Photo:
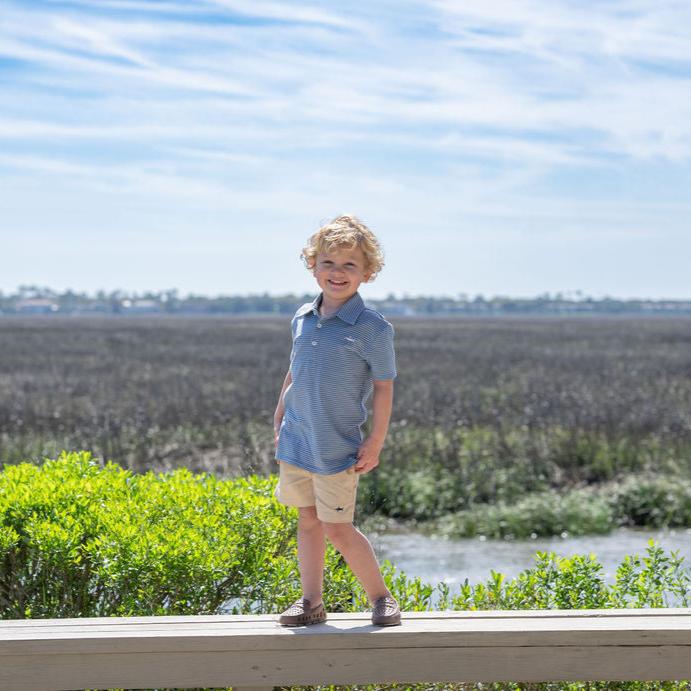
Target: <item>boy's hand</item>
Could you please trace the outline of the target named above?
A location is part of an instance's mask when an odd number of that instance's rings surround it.
[[[355,472],[364,474],[374,469],[379,463],[379,458],[383,445],[370,437],[365,440],[360,447],[357,453],[357,461],[355,465]]]

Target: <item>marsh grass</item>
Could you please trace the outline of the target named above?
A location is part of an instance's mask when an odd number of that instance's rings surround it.
[[[458,534],[467,534],[490,504],[497,507],[493,515],[521,530],[519,517],[500,508],[522,502],[526,516],[564,500],[566,506],[550,509],[555,527],[569,512],[568,493],[600,485],[614,487],[629,477],[642,478],[652,474],[687,481],[691,473],[691,318],[395,319],[398,368],[394,412],[379,470],[362,479],[358,510],[361,516],[380,515],[425,522],[453,514]],[[61,450],[90,450],[97,458],[114,459],[135,472],[172,470],[181,466],[227,478],[257,473],[266,477],[275,471],[271,419],[288,361],[290,342],[288,319],[184,318],[170,316],[154,318],[0,318],[0,465],[57,456]],[[608,521],[616,525],[623,517],[605,511],[595,494],[586,496],[590,514],[580,516],[586,526],[599,532]],[[637,524],[641,516],[657,526],[659,518],[651,508],[637,514],[632,504],[627,515]],[[664,516],[666,497],[656,492],[632,501],[642,507],[651,496]]]
[[[418,499],[427,497],[433,506],[419,507],[411,516],[435,516],[427,521],[416,520],[416,528],[432,534],[454,538],[481,536],[492,538],[521,539],[566,534],[573,535],[606,534],[617,528],[643,526],[655,528],[685,527],[691,525],[691,481],[683,477],[660,477],[653,475],[630,476],[619,482],[611,482],[564,491],[548,490],[524,495],[512,502],[500,501],[496,503],[478,504],[468,509],[455,512],[446,507],[442,510],[431,494],[415,495]],[[437,482],[436,487],[445,485]],[[401,500],[400,493],[395,500]]]
[[[417,459],[456,467],[461,459],[491,463],[540,461],[560,468],[559,482],[607,479],[617,472],[635,470],[659,463],[688,468],[691,436],[691,318],[552,319],[511,319],[395,320],[398,369],[389,461],[405,465]],[[54,439],[85,443],[100,457],[112,457],[139,471],[161,464],[184,464],[195,470],[209,470],[191,465],[190,450],[232,449],[224,470],[235,473],[265,460],[268,471],[271,459],[271,418],[291,350],[288,319],[155,318],[68,318],[28,319],[4,317],[0,320],[0,428],[3,432],[2,461],[7,447],[16,453],[34,437],[33,451]],[[538,482],[546,469],[539,466],[533,473]]]

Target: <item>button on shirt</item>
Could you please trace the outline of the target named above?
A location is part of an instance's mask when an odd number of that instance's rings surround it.
[[[366,402],[372,393],[374,380],[390,380],[396,377],[395,357],[393,344],[394,332],[392,325],[379,313],[366,307],[359,293],[355,293],[337,312],[327,317],[319,316],[322,293],[312,302],[300,306],[291,322],[293,345],[290,358],[291,383],[284,393],[284,416],[280,427],[276,458],[316,473],[331,474],[343,471],[356,463],[358,450],[363,438],[361,427],[367,419]]]

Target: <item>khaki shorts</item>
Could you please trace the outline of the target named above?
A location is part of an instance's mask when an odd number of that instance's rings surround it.
[[[324,522],[342,523],[353,522],[356,496],[359,477],[353,466],[341,472],[329,475],[313,473],[285,461],[279,461],[279,481],[276,487],[275,496],[280,503],[289,506],[301,507],[316,506],[317,517]]]

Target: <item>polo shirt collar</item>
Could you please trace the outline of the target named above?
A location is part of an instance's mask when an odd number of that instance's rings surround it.
[[[354,325],[361,313],[365,308],[364,302],[357,291],[348,301],[341,306],[337,312],[333,315],[338,317],[349,324]],[[324,293],[320,293],[312,303],[307,303],[297,311],[298,316],[303,316],[308,313],[312,312],[319,317],[319,308]]]

